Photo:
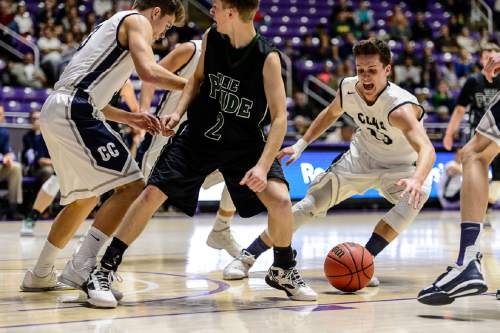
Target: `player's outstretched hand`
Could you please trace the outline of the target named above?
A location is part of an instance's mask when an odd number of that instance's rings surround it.
[[[243,186],[246,185],[254,192],[262,192],[266,188],[267,184],[267,174],[266,170],[258,165],[256,165],[246,173],[242,179],[239,184]]]
[[[423,199],[424,195],[422,187],[422,182],[416,179],[412,178],[400,179],[396,184],[398,186],[405,186],[405,188],[401,195],[401,199],[408,195],[408,205],[413,206],[414,209],[418,209],[422,199]]]
[[[500,53],[494,53],[494,54],[490,56],[483,70],[483,72],[486,78],[489,82],[493,82],[493,78],[500,70]]]
[[[174,134],[175,133],[174,129],[178,124],[180,119],[178,115],[174,113],[160,118],[160,121],[162,125],[162,135],[166,136],[170,136]]]
[[[286,166],[288,166],[300,157],[303,151],[307,148],[308,144],[303,138],[300,138],[294,145],[287,147],[284,148],[278,153],[277,158],[281,161],[285,156],[289,156],[289,157],[286,163]]]
[[[128,122],[126,123],[130,126],[140,130],[144,130],[154,135],[161,132],[161,125],[159,120],[154,116],[148,113],[129,113]]]

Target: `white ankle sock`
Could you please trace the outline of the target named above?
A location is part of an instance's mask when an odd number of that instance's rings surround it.
[[[53,266],[54,266],[57,255],[62,250],[51,244],[47,239],[33,270],[34,274],[39,277],[44,277],[48,275],[51,271]]]
[[[92,226],[89,230],[85,237],[85,238],[80,247],[74,255],[73,258],[76,264],[82,264],[90,258],[95,258],[98,254],[100,250],[109,238],[108,236],[98,229]]]
[[[213,228],[215,231],[219,231],[227,228],[230,227],[230,224],[232,217],[223,216],[218,213],[217,213],[215,222],[213,226]]]

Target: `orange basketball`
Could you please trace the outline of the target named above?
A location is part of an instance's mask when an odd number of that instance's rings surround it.
[[[324,272],[330,284],[334,287],[345,292],[353,292],[364,288],[372,278],[374,270],[373,256],[362,246],[358,244],[350,242],[346,242],[336,246],[330,251],[325,259],[324,266]]]

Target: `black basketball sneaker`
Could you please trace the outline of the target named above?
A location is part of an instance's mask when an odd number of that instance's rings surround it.
[[[448,267],[446,272],[439,276],[432,285],[420,291],[418,295],[418,301],[427,305],[442,305],[451,304],[457,298],[461,297],[478,295],[486,292],[488,288],[481,272],[481,265],[480,261],[483,256],[478,252],[475,259],[470,261],[467,265]]]

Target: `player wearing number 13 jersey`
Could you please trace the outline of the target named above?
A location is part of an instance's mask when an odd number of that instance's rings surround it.
[[[291,156],[287,164],[296,160],[309,143],[316,139],[344,113],[351,115],[358,127],[347,152],[339,156],[324,173],[317,176],[312,183],[305,198],[293,206],[295,226],[296,228],[318,216],[324,216],[329,208],[356,194],[361,194],[372,188],[378,190],[394,207],[379,221],[366,247],[374,257],[412,222],[429,196],[431,187],[429,174],[435,159],[435,152],[422,124],[424,111],[414,96],[387,79],[391,71],[391,55],[389,47],[382,41],[374,39],[361,41],[353,48],[356,65],[357,76],[343,79],[333,102],[319,114],[303,137],[295,144],[282,150],[279,157]],[[271,241],[264,232],[247,249],[247,256],[233,260],[224,271],[224,279],[232,279],[246,277],[249,267]],[[376,277],[370,284],[379,285]]]

